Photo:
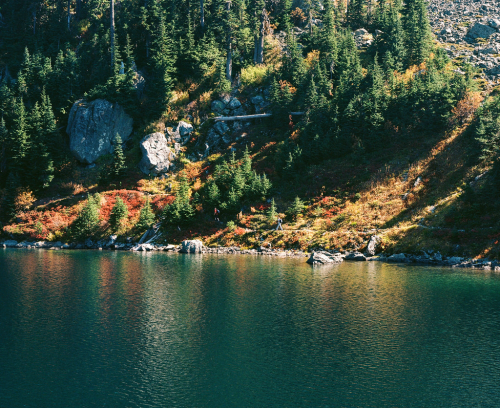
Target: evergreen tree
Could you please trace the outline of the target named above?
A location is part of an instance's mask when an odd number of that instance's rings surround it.
[[[297,195],[294,201],[290,207],[287,213],[291,218],[295,220],[298,216],[299,215],[304,211],[305,207],[304,203],[302,202],[298,196]]]
[[[180,225],[188,223],[194,217],[194,210],[190,203],[190,190],[187,178],[185,175],[181,175],[179,183],[179,188],[174,202],[170,205],[166,206],[163,212],[163,218],[165,223],[175,225]]]
[[[100,220],[99,216],[100,204],[101,198],[99,194],[92,195],[94,196],[89,195],[87,201],[85,205],[72,225],[72,232],[75,237],[79,239],[85,239],[93,236],[96,232],[99,225]]]
[[[138,231],[142,232],[147,230],[153,226],[155,222],[155,215],[152,209],[149,199],[146,199],[145,205],[141,208],[138,222],[135,226]]]
[[[269,222],[274,222],[277,216],[277,210],[274,198],[272,198],[270,208],[268,209],[267,216]]]
[[[119,178],[123,172],[125,168],[125,158],[123,153],[122,144],[122,140],[119,134],[117,134],[114,141],[114,146],[113,157],[112,168],[111,173],[114,178]]]
[[[27,132],[26,116],[25,107],[22,99],[14,99],[12,127],[9,132],[9,145],[8,156],[10,159],[10,169],[20,177],[22,178],[23,170],[25,167],[25,160],[30,147],[30,141]]]
[[[432,44],[432,39],[431,30],[427,14],[427,4],[425,0],[406,0],[403,12],[403,25],[406,35],[406,47],[408,58],[410,64],[419,64],[425,61],[428,57]]]
[[[173,83],[172,76],[174,69],[175,57],[173,51],[172,39],[170,35],[167,31],[164,14],[162,13],[159,19],[159,23],[152,39],[150,65],[152,75],[148,85],[148,92],[150,100],[151,108],[156,115],[161,115],[165,110],[170,100]]]
[[[121,227],[122,222],[128,215],[128,208],[121,198],[117,196],[116,198],[115,205],[113,206],[109,220],[109,223],[112,231],[115,232]]]

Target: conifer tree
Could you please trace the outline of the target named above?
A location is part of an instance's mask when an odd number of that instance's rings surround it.
[[[274,222],[277,216],[277,211],[275,201],[273,197],[272,199],[270,208],[268,209],[267,216],[269,222]]]
[[[291,218],[295,220],[304,210],[305,206],[298,196],[297,195],[293,203],[290,207],[287,213]]]
[[[23,179],[22,175],[25,164],[25,160],[30,146],[30,141],[27,132],[27,128],[25,107],[22,99],[16,98],[14,100],[12,126],[9,132],[9,142],[10,147],[8,153],[10,160],[10,169],[20,177]]]
[[[147,230],[153,226],[155,219],[155,215],[152,209],[149,199],[146,199],[145,205],[141,208],[138,222],[135,226],[138,231],[142,232]]]
[[[128,207],[118,195],[116,198],[115,205],[113,206],[109,220],[109,223],[112,231],[115,232],[120,228],[123,220],[125,218],[128,216]]]
[[[432,43],[432,38],[430,26],[427,14],[427,3],[423,0],[406,0],[403,12],[403,25],[406,35],[406,47],[408,58],[410,64],[419,64],[425,61],[429,54]]]
[[[101,199],[100,195],[96,193],[95,195],[89,195],[87,201],[85,205],[74,222],[72,226],[72,232],[75,237],[79,239],[83,239],[91,237],[98,229],[100,220],[99,215],[100,203]]]
[[[174,225],[178,225],[187,223],[194,217],[194,210],[190,203],[190,190],[188,180],[184,173],[180,178],[178,190],[174,202],[170,205],[166,206],[163,212],[163,218],[165,223]]]
[[[158,115],[162,114],[165,110],[170,100],[173,83],[172,78],[175,60],[173,52],[172,39],[167,31],[164,14],[161,13],[158,26],[155,30],[151,46],[151,53],[150,66],[152,73],[152,77],[149,83],[148,90],[152,108],[154,113]]]
[[[122,144],[122,140],[119,134],[117,134],[114,141],[113,161],[112,164],[112,176],[115,178],[119,178],[125,168],[125,158],[123,153]]]

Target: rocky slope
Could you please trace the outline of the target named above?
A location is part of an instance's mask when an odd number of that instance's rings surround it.
[[[443,46],[451,58],[460,59],[482,69],[486,80],[487,79],[492,86],[500,77],[500,3],[493,1],[453,0],[430,0],[429,5],[429,19],[434,33],[437,39]]]

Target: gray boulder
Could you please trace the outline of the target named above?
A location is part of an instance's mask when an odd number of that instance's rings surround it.
[[[179,143],[180,145],[184,145],[189,141],[191,133],[193,132],[193,126],[186,122],[180,121],[176,127],[171,128],[167,128],[167,132],[169,136],[170,142],[175,143]]]
[[[218,100],[216,100],[211,103],[211,110],[214,112],[220,113],[221,112],[225,109],[225,104],[222,102]]]
[[[344,259],[350,261],[366,261],[366,257],[361,253],[357,252],[351,252],[353,253],[349,253]]]
[[[92,164],[96,159],[105,154],[112,153],[113,149],[113,145],[116,135],[120,135],[122,141],[126,141],[132,132],[133,120],[125,112],[121,106],[116,103],[112,103],[102,99],[98,99],[91,102],[80,100],[74,103],[69,114],[68,125],[66,130],[70,139],[70,150],[81,163]]]
[[[180,253],[202,253],[203,248],[203,244],[201,241],[197,240],[186,240],[182,242]]]
[[[376,251],[379,244],[381,242],[381,238],[378,236],[377,235],[373,235],[370,239],[367,246],[367,250],[366,251],[368,255],[373,256],[376,254]]]
[[[241,102],[236,98],[232,98],[227,106],[229,109],[234,110],[235,110],[241,107]]]
[[[468,31],[467,36],[471,38],[472,39],[483,38],[487,38],[497,31],[487,25],[486,25],[476,22],[472,28]]]
[[[157,175],[165,173],[172,167],[172,163],[175,159],[175,155],[167,145],[167,140],[164,134],[158,132],[146,136],[140,141],[140,146],[142,153],[142,159],[139,165],[140,169],[143,173]]]
[[[401,254],[394,254],[390,256],[387,260],[389,262],[401,263],[402,262],[407,262],[408,259],[404,253],[399,253]]]
[[[312,265],[320,265],[327,264],[340,263],[343,261],[343,257],[339,254],[331,254],[325,251],[314,251],[306,262]]]
[[[214,125],[213,129],[221,136],[226,134],[230,132],[230,129],[228,125],[224,122],[218,122]]]
[[[189,136],[193,131],[194,130],[192,125],[186,122],[182,121],[180,121],[176,129],[179,133],[181,137]]]
[[[4,242],[4,246],[8,248],[13,248],[17,246],[18,242],[14,240],[8,240]]]

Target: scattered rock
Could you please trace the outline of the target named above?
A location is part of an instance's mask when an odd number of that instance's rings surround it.
[[[140,141],[140,146],[142,153],[142,159],[139,165],[141,171],[146,174],[152,174],[157,175],[167,173],[172,166],[172,162],[177,158],[168,146],[167,141],[164,134],[158,132],[146,136]]]
[[[91,102],[80,100],[74,103],[70,112],[66,131],[70,139],[70,150],[81,163],[92,164],[96,159],[105,154],[112,153],[113,149],[113,145],[116,135],[120,135],[122,141],[126,141],[132,132],[133,120],[125,112],[121,106],[116,103],[112,103],[102,99],[98,99]]]

